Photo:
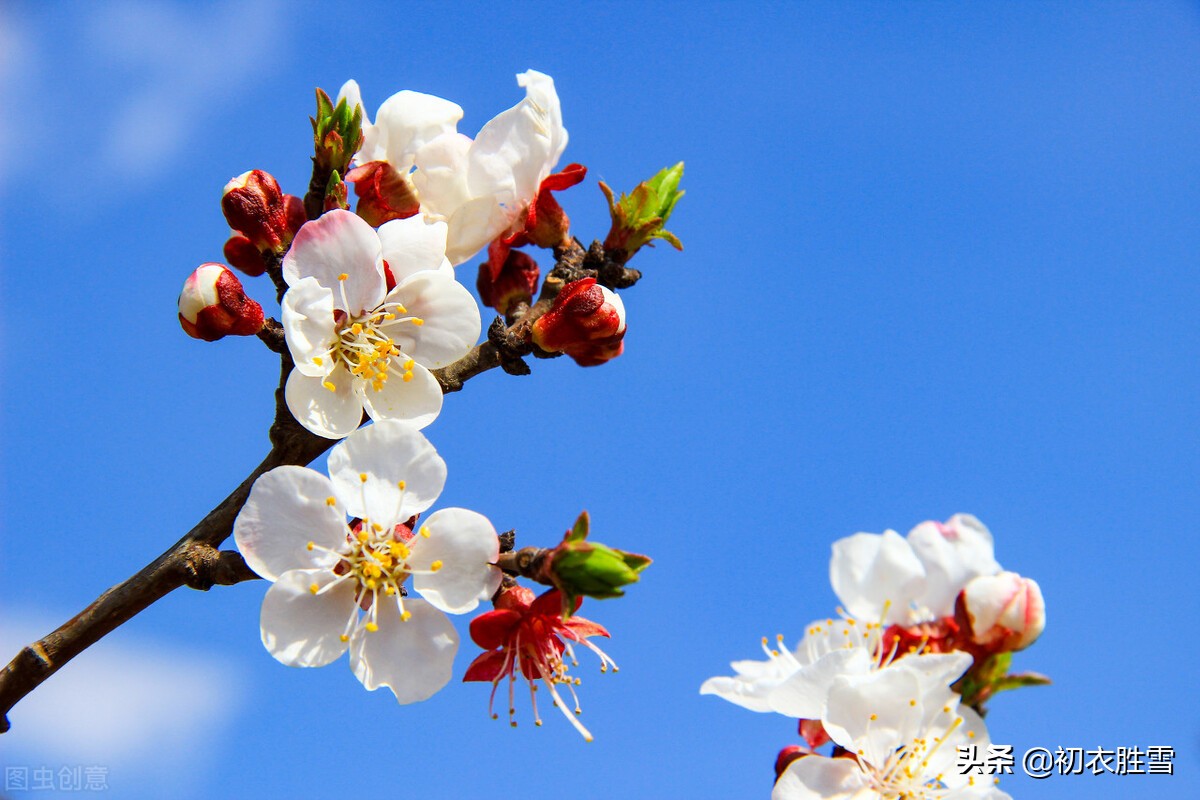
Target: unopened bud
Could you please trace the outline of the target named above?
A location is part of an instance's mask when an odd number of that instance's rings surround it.
[[[790,745],[781,749],[777,756],[775,764],[775,777],[777,781],[787,769],[789,765],[800,758],[811,755],[809,751],[798,745]]]
[[[502,314],[506,314],[520,303],[530,303],[537,288],[540,277],[540,270],[534,259],[522,251],[511,249],[499,239],[489,246],[489,261],[480,265],[477,281],[477,289],[483,303]]]
[[[225,186],[221,203],[225,217],[231,228],[238,232],[260,251],[283,252],[305,219],[302,200],[293,196],[283,194],[275,178],[262,170],[252,170],[233,179]]]
[[[250,240],[240,234],[236,234],[228,239],[224,246],[223,251],[225,259],[229,264],[248,276],[255,277],[264,273],[268,265],[266,259]]]
[[[831,741],[831,738],[825,730],[821,720],[807,719],[801,719],[798,724],[798,731],[808,745],[810,749],[814,750],[822,746]]]
[[[558,546],[552,550],[547,562],[552,582],[563,593],[565,602],[573,602],[579,595],[601,599],[622,596],[624,586],[638,581],[640,572],[651,563],[651,559],[645,556],[620,550],[601,544],[587,541],[590,524],[589,516],[584,511]]]
[[[1045,626],[1045,606],[1040,588],[1036,582],[1012,572],[1002,572],[995,575],[980,576],[970,580],[957,598],[956,609],[959,620],[975,644],[998,651],[1014,651],[1026,648],[1039,637]]]
[[[550,309],[534,323],[532,331],[533,342],[540,348],[549,352],[565,351],[574,346],[604,340],[609,340],[625,331],[625,312],[623,303],[616,294],[589,277],[567,284],[560,292]]]
[[[624,348],[623,338],[625,333],[623,329],[620,333],[606,339],[598,340],[575,345],[565,348],[563,352],[569,356],[581,367],[599,366],[623,354]]]
[[[264,325],[264,315],[261,306],[246,295],[240,282],[231,270],[221,264],[209,263],[199,266],[186,280],[178,301],[178,313],[180,324],[189,336],[208,341],[215,341],[226,335],[255,335]]]

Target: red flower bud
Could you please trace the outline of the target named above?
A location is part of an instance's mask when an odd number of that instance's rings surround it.
[[[832,739],[825,730],[820,720],[800,719],[798,726],[798,731],[808,745],[810,749],[814,750],[828,743]]]
[[[252,170],[232,179],[225,187],[222,199],[222,210],[231,228],[240,234],[259,250],[281,252],[285,250],[295,233],[306,219],[302,201],[298,198],[283,194],[275,178],[262,170]]]
[[[178,301],[178,313],[180,324],[189,336],[208,341],[215,341],[226,335],[254,335],[263,327],[264,315],[260,304],[246,296],[240,282],[231,270],[221,264],[209,263],[199,266],[186,280]]]
[[[579,345],[607,340],[609,348],[613,345],[613,338],[622,335],[625,330],[625,315],[623,303],[618,296],[589,277],[567,284],[560,292],[551,308],[533,324],[532,341],[540,348],[549,352],[566,351]]]
[[[346,181],[353,184],[358,198],[355,212],[372,226],[377,227],[388,221],[414,216],[419,210],[419,202],[411,182],[387,162],[375,161],[360,166],[347,173]]]
[[[624,330],[612,337],[567,347],[563,351],[575,361],[579,366],[588,367],[601,365],[623,354],[624,347],[623,342]]]
[[[790,745],[781,749],[777,756],[775,764],[775,779],[778,780],[787,769],[789,765],[800,758],[811,755],[809,751],[798,745]]]
[[[237,233],[226,242],[223,249],[225,260],[231,265],[250,277],[255,277],[264,273],[267,267],[267,263],[263,256],[250,240]]]
[[[531,303],[540,278],[540,271],[535,261],[526,253],[511,249],[502,241],[498,239],[489,246],[489,261],[480,265],[477,281],[477,289],[483,303],[502,314],[506,314],[520,302]]]

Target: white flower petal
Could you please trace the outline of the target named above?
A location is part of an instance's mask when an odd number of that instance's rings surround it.
[[[474,140],[469,157],[468,184],[473,197],[497,193],[501,187],[511,186],[518,203],[527,206],[536,193],[541,181],[549,175],[566,145],[567,135],[562,125],[561,110],[552,79],[541,73],[531,70],[517,77],[519,85],[526,87],[527,95],[520,103],[489,121]],[[521,209],[514,209],[514,215]]]
[[[934,616],[945,616],[953,613],[955,597],[972,578],[982,575],[991,575],[1000,571],[1000,566],[994,557],[994,544],[992,535],[980,521],[971,515],[957,514],[944,524],[930,521],[917,526],[906,536],[910,546],[922,563],[926,571],[925,590],[916,600],[917,604],[927,608]]]
[[[324,378],[303,375],[297,368],[291,372],[285,385],[285,399],[289,410],[299,423],[308,430],[324,438],[338,439],[346,436],[358,427],[362,419],[363,405],[361,399],[353,390],[354,379],[346,369],[340,365]],[[336,388],[332,391],[325,386],[326,381]]]
[[[448,613],[462,614],[474,610],[480,602],[491,597],[498,588],[502,577],[500,570],[494,566],[499,554],[499,540],[493,526],[486,517],[476,512],[460,508],[440,509],[427,518],[420,527],[421,535],[414,540],[412,557],[407,562],[417,570],[430,570],[434,562],[442,562],[438,571],[425,574],[413,574],[413,588],[434,606]]]
[[[401,704],[418,702],[429,698],[449,682],[460,637],[446,615],[423,600],[411,598],[403,599],[404,609],[412,615],[407,621],[401,621],[396,598],[380,596],[376,619],[379,629],[371,633],[361,626],[351,638],[351,666],[356,676],[369,691],[387,685]]]
[[[831,652],[813,663],[801,667],[767,694],[767,705],[770,710],[798,719],[821,719],[825,710],[825,703],[835,679],[840,675],[856,675],[869,673],[874,665],[874,660],[864,647],[855,646]]]
[[[447,239],[447,224],[440,221],[430,221],[420,214],[412,217],[385,222],[378,230],[383,256],[396,283],[402,282],[411,275],[422,270],[441,270],[446,263],[445,254]]]
[[[833,589],[848,612],[855,617],[869,622],[908,623],[913,600],[923,589],[924,569],[906,540],[890,529],[881,535],[858,533],[834,542],[830,567],[830,578]]]
[[[821,719],[825,729],[834,742],[856,753],[861,750],[866,763],[876,766],[883,765],[891,753],[902,745],[914,740],[919,732],[924,710],[920,684],[915,674],[907,670],[887,668],[861,675],[837,677],[828,694],[825,716]]]
[[[431,369],[445,366],[463,357],[478,341],[481,330],[481,319],[478,307],[470,292],[449,273],[436,271],[422,271],[402,280],[389,295],[386,302],[400,302],[408,314],[380,327],[386,335],[392,338],[406,356]],[[425,322],[418,327],[404,318],[416,316]]]
[[[261,632],[263,644],[273,657],[287,665],[301,667],[319,667],[336,660],[349,646],[340,639],[355,605],[355,583],[353,579],[343,580],[337,585],[318,594],[311,592],[314,585],[320,590],[337,579],[330,569],[309,570],[293,570],[282,574],[266,593],[261,612]]]
[[[455,209],[448,219],[449,226],[446,256],[451,263],[456,266],[466,261],[511,227],[519,209],[510,204],[502,206],[494,196],[488,195],[471,199]]]
[[[411,177],[421,202],[422,209],[428,214],[447,219],[457,208],[471,199],[466,180],[468,157],[472,140],[464,135],[455,133],[442,136],[429,142],[416,153],[415,160],[416,170]]]
[[[328,458],[328,466],[335,494],[352,517],[369,518],[383,524],[403,522],[430,507],[443,489],[447,473],[445,463],[425,437],[418,431],[402,422],[384,421],[363,428],[334,447]],[[399,481],[405,481],[405,488],[401,491]]]
[[[300,280],[286,291],[282,299],[282,323],[287,344],[296,368],[303,374],[314,377],[322,377],[329,374],[335,365],[335,361],[329,354],[338,339],[334,324],[334,303],[332,290],[322,286],[315,278],[307,277]]]
[[[386,160],[401,173],[405,173],[413,166],[415,154],[422,146],[443,135],[455,133],[457,123],[463,116],[463,108],[452,102],[435,96],[404,89],[393,95],[382,104],[376,116],[375,126],[378,136],[370,160]]]
[[[880,797],[866,786],[863,772],[855,761],[845,758],[830,758],[818,755],[808,755],[793,761],[776,782],[771,795],[771,800],[865,800]]]
[[[367,381],[360,381],[359,396],[368,414],[375,421],[393,420],[403,422],[416,429],[422,429],[434,421],[440,413],[444,398],[439,383],[429,370],[416,362],[412,368],[413,378],[406,382],[401,379],[402,370],[395,370],[387,382],[378,391]],[[396,365],[396,358],[391,362]]]
[[[335,549],[345,542],[346,529],[344,513],[338,507],[329,505],[326,500],[334,495],[333,485],[327,477],[309,468],[288,465],[275,468],[259,477],[252,486],[249,496],[235,521],[233,533],[239,550],[252,570],[263,578],[273,581],[287,571],[332,565],[333,557],[318,550],[309,551],[307,545],[310,541],[326,549]]]
[[[335,209],[305,224],[296,235],[283,262],[283,274],[289,286],[294,286],[304,277],[314,277],[323,286],[333,291],[335,307],[344,309],[353,316],[359,316],[363,311],[376,308],[386,291],[379,239],[373,228],[356,214],[340,209]],[[346,280],[339,281],[340,274],[347,274]]]

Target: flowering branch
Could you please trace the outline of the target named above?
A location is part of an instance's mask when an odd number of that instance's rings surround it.
[[[275,394],[276,412],[270,431],[271,451],[234,491],[176,543],[135,574],[109,590],[53,632],[22,649],[0,673],[0,734],[9,730],[8,712],[13,706],[73,658],[171,592],[184,586],[201,590],[258,578],[237,552],[218,549],[231,534],[233,524],[255,481],[267,471],[282,465],[308,465],[336,442],[307,431],[294,419],[285,402],[284,385],[294,366],[279,322],[267,318],[257,335],[269,348],[281,355],[281,380]],[[511,374],[528,374],[530,370],[521,357],[532,354],[544,358],[558,354],[541,351],[528,340],[534,323],[550,309],[562,288],[569,283],[589,276],[614,287],[632,286],[641,274],[624,266],[597,242],[586,252],[575,239],[555,251],[557,263],[544,282],[540,297],[507,326],[498,317],[485,340],[460,360],[434,372],[444,393],[458,391],[468,379],[499,366]]]

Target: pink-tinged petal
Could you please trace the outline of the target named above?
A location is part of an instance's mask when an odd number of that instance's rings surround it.
[[[952,615],[956,596],[971,579],[980,575],[993,575],[1001,569],[994,556],[993,537],[985,526],[975,517],[965,514],[957,514],[946,523],[930,521],[922,523],[909,532],[907,539],[914,552],[923,564],[926,572],[925,590],[916,600],[917,604],[926,608],[935,616]]]
[[[419,215],[412,217],[385,222],[378,230],[383,256],[395,282],[399,283],[415,273],[426,270],[441,270],[448,267],[445,257],[447,238],[447,226],[445,222],[431,221]]]
[[[319,283],[315,278],[308,277],[299,281],[285,292],[282,301],[282,323],[287,344],[297,370],[310,377],[323,377],[331,372],[336,363],[329,353],[338,339],[334,324],[334,309],[333,292]]]
[[[436,607],[448,613],[462,614],[474,610],[480,602],[491,597],[499,587],[503,573],[494,566],[499,554],[499,540],[493,526],[485,516],[463,508],[440,509],[423,521],[419,529],[420,535],[414,539],[412,558],[407,562],[416,570],[433,570],[433,565],[438,564],[436,571],[414,573],[413,588]]]
[[[557,617],[561,615],[563,595],[556,588],[543,593],[531,602],[528,613],[534,616],[542,616]],[[582,598],[577,596],[572,613],[582,605]]]
[[[496,609],[482,614],[472,620],[469,626],[470,635],[473,642],[481,648],[487,650],[492,650],[503,646],[514,629],[521,622],[522,616],[519,612],[509,609]]]
[[[848,612],[853,616],[869,622],[908,623],[913,601],[924,587],[924,568],[905,539],[890,530],[881,535],[858,533],[833,543],[830,573],[832,587]]]
[[[385,294],[385,283],[379,239],[373,228],[356,214],[340,209],[335,209],[305,224],[296,235],[283,262],[283,274],[289,286],[293,286],[306,277],[314,277],[323,286],[332,290],[336,307],[358,317],[363,311],[376,308]],[[348,276],[343,280],[338,280],[342,274]]]
[[[362,403],[370,417],[376,421],[399,421],[419,430],[427,426],[437,418],[443,404],[443,396],[440,385],[430,371],[418,363],[413,363],[410,371],[413,377],[407,382],[402,379],[403,369],[395,369],[387,382],[377,389],[370,382],[360,381],[357,390]],[[404,365],[403,354],[400,360],[392,359],[393,365]]]
[[[387,301],[400,303],[408,313],[380,327],[385,334],[393,339],[404,355],[431,369],[445,366],[463,357],[478,341],[481,330],[481,319],[477,303],[467,289],[455,279],[452,273],[425,271],[404,278],[388,296]],[[423,320],[423,325],[413,325],[412,318]]]
[[[403,600],[404,608],[411,616],[405,621],[401,619],[396,597],[379,597],[376,618],[378,630],[370,633],[363,625],[353,634],[351,644],[351,665],[355,675],[369,691],[388,686],[401,704],[418,702],[429,698],[448,683],[452,675],[453,661],[459,642],[458,634],[446,615],[421,599],[407,598]]]
[[[376,117],[375,127],[379,135],[372,160],[385,160],[402,172],[408,171],[414,164],[414,156],[424,145],[441,136],[454,133],[458,122],[463,116],[463,109],[453,102],[431,95],[409,90],[403,90],[391,96],[382,104]]]
[[[503,651],[494,650],[482,654],[475,658],[469,666],[463,678],[463,682],[494,682],[506,673],[506,667],[509,663],[509,655]]]
[[[285,399],[290,412],[303,427],[317,435],[332,439],[338,439],[346,436],[358,427],[362,419],[363,407],[362,401],[353,390],[353,379],[349,372],[339,366],[324,378],[307,376],[295,368],[290,374],[285,386]],[[331,391],[326,384],[334,386]]]
[[[300,667],[319,667],[335,661],[349,647],[341,639],[350,615],[355,607],[355,582],[351,579],[329,586],[338,579],[329,568],[310,570],[293,570],[282,574],[265,595],[261,613],[261,632],[263,644],[272,656],[286,665]]]
[[[383,421],[363,428],[334,447],[328,458],[328,467],[335,494],[351,516],[371,519],[381,524],[396,524],[428,509],[442,491],[447,475],[446,465],[433,446],[420,432],[401,422]]]
[[[327,502],[333,495],[333,485],[325,476],[311,469],[290,465],[275,468],[256,479],[247,500],[235,521],[233,533],[239,550],[252,570],[263,578],[273,581],[287,571],[333,565],[333,556],[316,549],[310,551],[307,546],[311,542],[328,550],[342,545],[346,533],[345,516],[341,509]]]
[[[808,755],[793,761],[776,782],[770,800],[873,800],[881,796],[869,789],[863,771],[853,760],[845,758],[830,758],[818,755]]]

